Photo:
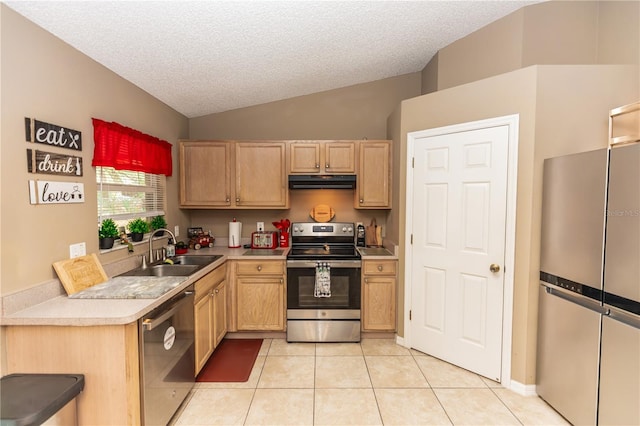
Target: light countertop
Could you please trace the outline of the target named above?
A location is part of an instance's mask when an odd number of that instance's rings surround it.
[[[188,277],[172,277],[168,280],[164,279],[163,284],[169,290],[157,298],[109,298],[93,299],[71,298],[66,295],[58,296],[2,317],[2,325],[34,325],[79,326],[121,325],[134,322],[163,303],[179,293],[228,260],[286,260],[289,248],[281,248],[282,252],[248,250],[244,248],[215,247],[197,250],[189,250],[188,255],[222,255],[222,257]],[[364,250],[363,260],[372,259],[398,259],[390,252]],[[110,281],[118,281],[119,277]],[[144,279],[149,277],[135,277]]]

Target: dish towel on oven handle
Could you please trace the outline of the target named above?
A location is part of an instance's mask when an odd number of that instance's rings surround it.
[[[318,298],[323,297],[331,297],[331,290],[330,286],[331,282],[330,273],[330,267],[329,263],[323,262],[317,262],[316,265],[315,284],[314,293],[314,297]]]

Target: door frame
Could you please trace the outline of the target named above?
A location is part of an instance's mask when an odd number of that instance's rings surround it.
[[[419,139],[477,130],[491,127],[508,126],[507,189],[507,207],[505,225],[506,229],[505,248],[503,308],[502,340],[501,383],[504,387],[512,389],[511,376],[511,362],[513,315],[513,299],[515,255],[517,180],[519,133],[519,114],[510,115],[411,132],[407,133],[406,182],[405,235],[405,265],[404,270],[405,276],[404,325],[404,343],[405,347],[411,347],[411,329],[409,315],[412,296],[411,292],[413,247],[411,243],[412,231],[410,226],[413,222],[413,180],[414,176],[412,164],[415,150],[415,146]]]

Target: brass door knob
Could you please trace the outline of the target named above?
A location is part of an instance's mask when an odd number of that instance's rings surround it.
[[[500,266],[497,264],[491,264],[489,269],[490,269],[491,272],[496,273],[500,271]]]

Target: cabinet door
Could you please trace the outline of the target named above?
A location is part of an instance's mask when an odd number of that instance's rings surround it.
[[[221,207],[230,206],[233,195],[231,191],[231,155],[232,145],[226,142],[213,142],[204,141],[200,142],[181,142],[179,146],[180,188],[180,206],[185,207]]]
[[[359,148],[359,166],[355,206],[357,208],[391,208],[391,145],[389,141],[369,142],[361,142]]]
[[[226,281],[222,281],[213,291],[213,314],[213,346],[216,347],[224,337],[227,331],[226,287]]]
[[[289,146],[290,166],[289,173],[294,174],[317,174],[321,172],[320,143],[300,142],[292,142]]]
[[[212,325],[214,321],[213,312],[213,303],[211,293],[207,293],[197,301],[194,307],[194,321],[195,349],[195,374],[198,374],[212,353],[214,348]]]
[[[237,276],[237,330],[261,330],[284,331],[284,280],[280,277],[269,277]]]
[[[348,142],[326,142],[324,145],[324,169],[326,173],[335,174],[351,174],[355,173],[356,169],[355,165],[356,161],[356,141]]]
[[[396,281],[395,277],[378,276],[365,276],[363,284],[363,330],[388,331],[395,331],[396,325],[396,289]]]
[[[236,144],[235,151],[236,181],[235,185],[236,193],[235,203],[237,207],[268,208],[288,208],[288,193],[286,169],[286,149],[284,142],[243,142]]]

